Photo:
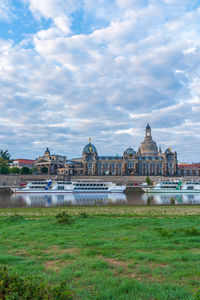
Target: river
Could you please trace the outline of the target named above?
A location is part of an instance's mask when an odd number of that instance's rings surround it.
[[[0,193],[0,208],[6,208],[29,207],[38,207],[61,206],[93,206],[116,205],[120,205],[124,206],[131,205],[183,205],[200,204],[200,194],[154,194],[148,195],[144,193],[127,192],[125,193],[110,193],[100,194],[96,193],[92,194],[81,193],[53,194],[27,194],[19,195],[21,194]]]

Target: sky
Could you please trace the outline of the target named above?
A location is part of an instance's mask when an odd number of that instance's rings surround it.
[[[90,136],[100,155],[122,155],[125,149],[130,145],[136,152],[144,138],[146,124],[150,123],[153,138],[163,151],[168,147],[177,152],[179,162],[200,162],[200,1],[193,0],[42,0],[0,0],[0,149],[8,150],[12,158],[34,158],[43,155],[46,147],[50,148],[51,153],[65,155],[69,158],[79,157]]]

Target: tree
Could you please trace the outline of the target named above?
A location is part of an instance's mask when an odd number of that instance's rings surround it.
[[[152,185],[152,182],[149,176],[146,177],[146,182],[148,185]]]
[[[38,174],[38,169],[36,168],[32,168],[32,174]]]
[[[3,174],[8,174],[9,173],[9,169],[8,166],[1,166],[0,169],[0,173]]]
[[[0,150],[0,158],[6,161],[10,162],[11,158],[10,154],[9,154],[8,150],[3,151],[5,150]]]
[[[43,174],[47,174],[48,172],[48,168],[47,167],[43,167],[42,166],[41,171]]]
[[[30,168],[26,167],[22,167],[20,170],[20,174],[24,175],[31,174],[32,174],[32,170]]]
[[[9,171],[10,174],[19,174],[20,173],[20,169],[16,167],[12,167],[14,168],[10,168]]]

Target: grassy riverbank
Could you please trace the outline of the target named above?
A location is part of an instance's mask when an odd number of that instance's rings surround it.
[[[64,287],[74,299],[178,299],[195,299],[195,292],[200,286],[200,206],[164,206],[162,207],[84,207],[58,208],[0,209],[0,266],[9,266],[11,274],[16,274],[20,278],[26,278],[34,275],[31,280],[45,282],[50,286],[54,286],[64,282]],[[66,212],[71,216],[58,219],[54,217],[60,212]]]

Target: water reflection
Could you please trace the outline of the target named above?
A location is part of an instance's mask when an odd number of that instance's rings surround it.
[[[194,194],[188,193],[180,194],[164,193],[158,194],[160,193],[156,194],[144,194],[143,193],[142,198],[146,204],[153,205],[165,205],[174,204],[178,205],[183,204],[200,204],[200,194]]]
[[[37,207],[60,206],[92,206],[115,205],[169,205],[173,204],[177,205],[186,204],[200,204],[200,194],[163,194],[148,194],[129,192],[124,193],[111,193],[99,194],[97,193],[93,194],[89,193],[63,194],[28,194],[24,195],[16,194],[18,195],[12,194],[0,193],[0,208],[29,207]]]
[[[52,206],[70,206],[72,205],[77,206],[92,205],[90,206],[103,205],[124,205],[126,202],[126,195],[122,193],[112,193],[114,194],[108,193],[107,194],[97,193],[93,194],[89,193],[75,193],[77,194],[70,193],[65,194],[25,194],[27,195],[13,194],[11,197],[12,202],[16,202],[25,204],[23,206],[39,207]]]

